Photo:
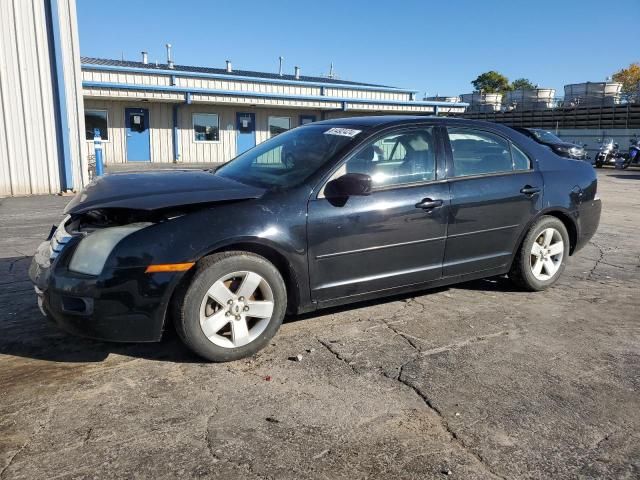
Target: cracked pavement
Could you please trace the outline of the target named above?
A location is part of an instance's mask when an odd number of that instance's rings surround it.
[[[539,293],[519,292],[501,277],[287,319],[270,346],[254,358],[227,364],[208,364],[191,355],[171,333],[162,343],[130,345],[101,343],[69,336],[43,320],[26,274],[31,255],[70,198],[46,197],[0,199],[0,479],[193,477],[202,478],[292,479],[307,478],[462,478],[466,479],[587,478],[639,478],[640,470],[640,171],[599,171],[603,213],[599,231],[590,244],[570,260],[563,277],[553,289]],[[301,362],[288,360],[302,353]]]

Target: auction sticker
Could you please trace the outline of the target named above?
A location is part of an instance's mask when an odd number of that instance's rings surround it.
[[[325,134],[330,135],[335,135],[349,137],[353,137],[361,132],[361,130],[342,128],[332,128],[323,133]]]

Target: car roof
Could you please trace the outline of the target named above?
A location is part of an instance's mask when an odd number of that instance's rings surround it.
[[[380,115],[378,116],[344,117],[314,122],[313,125],[328,125],[338,127],[359,127],[363,129],[375,129],[393,126],[400,126],[404,124],[414,124],[420,122],[451,125],[485,127],[497,128],[503,130],[504,126],[496,123],[478,120],[473,120],[457,118],[432,116],[390,115]]]

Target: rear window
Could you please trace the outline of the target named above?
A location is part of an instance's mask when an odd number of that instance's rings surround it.
[[[531,164],[527,155],[505,138],[489,132],[465,128],[447,128],[452,152],[454,168],[453,176],[459,177],[503,173],[517,170],[527,170],[531,168]]]

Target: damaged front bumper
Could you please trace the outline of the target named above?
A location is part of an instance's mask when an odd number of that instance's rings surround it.
[[[79,239],[71,238],[57,253],[52,248],[53,240],[44,242],[38,247],[29,269],[29,276],[34,286],[39,307],[43,314],[63,329],[73,334],[100,340],[123,342],[146,342],[159,341],[162,336],[167,311],[174,288],[181,277],[180,273],[165,272],[154,274],[145,273],[145,267],[117,268],[105,269],[98,277],[75,273],[68,270],[68,264]]]

